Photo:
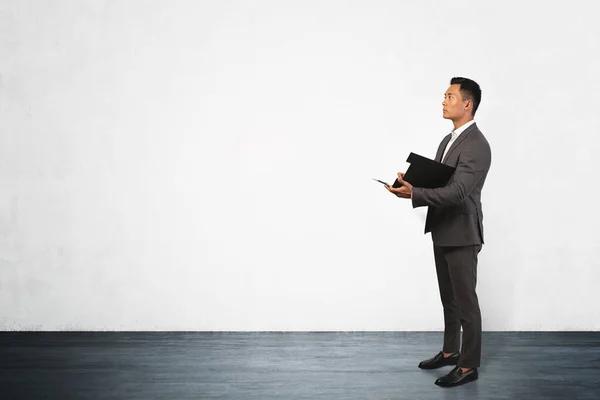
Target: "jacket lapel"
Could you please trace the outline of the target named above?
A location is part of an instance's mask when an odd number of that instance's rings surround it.
[[[435,161],[441,162],[441,159],[445,149],[447,145],[451,138],[451,133],[444,138],[440,147],[438,150],[438,153],[436,154]]]
[[[470,126],[461,134],[459,136],[454,142],[446,154],[446,155],[442,161],[442,163],[445,163],[450,155],[470,133],[476,129],[476,123],[474,123]]]

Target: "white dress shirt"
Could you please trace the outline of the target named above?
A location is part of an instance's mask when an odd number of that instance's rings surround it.
[[[451,146],[461,133],[465,130],[470,126],[475,123],[475,120],[471,120],[460,127],[451,132],[452,136],[445,149],[441,160],[445,159],[444,158]]]

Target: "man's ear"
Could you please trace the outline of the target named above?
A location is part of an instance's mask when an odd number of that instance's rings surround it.
[[[465,109],[468,110],[470,108],[472,108],[473,104],[472,100],[465,100]]]

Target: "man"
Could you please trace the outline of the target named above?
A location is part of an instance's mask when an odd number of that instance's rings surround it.
[[[481,355],[481,316],[476,290],[477,258],[484,242],[481,194],[491,163],[491,150],[488,142],[473,120],[481,99],[481,91],[479,85],[471,79],[457,77],[451,79],[450,86],[445,93],[443,103],[443,118],[451,120],[455,129],[443,139],[438,149],[435,160],[456,167],[455,173],[445,187],[432,189],[414,187],[403,179],[404,174],[399,171],[397,181],[403,185],[398,188],[386,186],[389,191],[401,198],[412,199],[412,208],[428,206],[425,233],[431,232],[438,283],[444,314],[444,341],[442,351],[433,357],[420,363],[419,367],[423,369],[434,369],[449,365],[456,366],[451,372],[436,380],[435,384],[444,387],[457,386],[477,379]],[[461,326],[463,331],[462,349],[459,349]]]

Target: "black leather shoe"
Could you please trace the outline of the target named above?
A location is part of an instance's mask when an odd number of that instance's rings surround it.
[[[422,361],[418,366],[422,369],[436,369],[445,366],[456,365],[459,358],[460,354],[459,352],[453,354],[448,357],[447,358],[443,356],[443,352],[439,352],[437,355],[430,359]]]
[[[451,372],[446,375],[439,378],[435,381],[435,384],[442,387],[452,387],[464,384],[478,379],[478,373],[477,368],[473,368],[463,373],[461,367],[457,366]]]

